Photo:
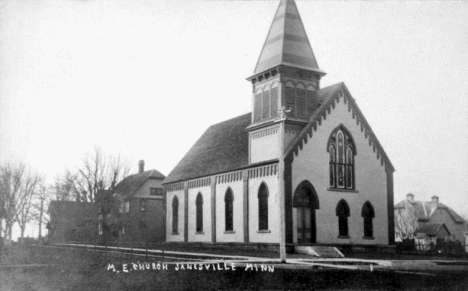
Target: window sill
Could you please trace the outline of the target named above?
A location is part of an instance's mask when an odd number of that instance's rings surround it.
[[[224,234],[235,234],[235,231],[224,231]]]
[[[368,240],[374,240],[375,238],[373,236],[369,237],[364,236],[363,239]]]
[[[327,188],[328,191],[335,192],[343,192],[356,193],[360,193],[356,190],[351,189],[337,188]]]
[[[200,232],[196,232],[195,234],[198,235],[202,235],[206,234],[202,231],[198,231]]]
[[[347,236],[338,236],[339,239],[348,239],[351,237]]]
[[[271,233],[271,230],[258,230],[257,233]]]
[[[177,232],[172,232],[171,235],[179,235],[179,233]]]

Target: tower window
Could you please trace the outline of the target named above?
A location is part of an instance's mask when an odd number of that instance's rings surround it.
[[[262,108],[262,119],[266,119],[270,118],[270,91],[268,90],[264,92],[263,91]]]
[[[262,118],[262,94],[260,93],[261,94],[256,94],[254,98],[254,122],[260,121]]]
[[[355,189],[355,176],[354,157],[356,153],[354,142],[351,136],[344,126],[340,125],[332,133],[327,144],[327,149],[330,156],[329,170],[330,180],[330,188],[347,189]]]
[[[278,88],[272,88],[271,91],[271,117],[274,118],[278,116]]]

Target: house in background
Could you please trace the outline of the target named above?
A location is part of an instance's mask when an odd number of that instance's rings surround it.
[[[444,223],[427,223],[429,224],[424,224],[416,228],[415,233],[414,231],[415,245],[417,250],[431,250],[436,245],[438,240],[448,241],[451,235],[450,232],[447,228]]]
[[[48,240],[53,243],[80,242],[95,243],[98,239],[98,205],[93,203],[69,201],[53,201],[50,203],[49,210],[50,220],[47,226],[48,230]]]
[[[165,210],[163,204],[163,192],[162,182],[166,177],[155,169],[144,171],[144,160],[139,160],[139,172],[127,177],[117,184],[114,190],[111,194],[114,207],[113,213],[111,212],[109,216],[108,223],[114,225],[118,225],[119,242],[146,243],[160,242],[165,240],[165,225],[164,221],[165,217]]]
[[[428,227],[422,229],[434,229],[442,224],[444,224],[452,239],[461,242],[464,246],[466,243],[466,239],[464,235],[465,227],[465,221],[452,209],[444,204],[440,203],[438,196],[433,196],[431,201],[418,201],[414,199],[414,194],[408,193],[405,199],[396,204],[394,208],[395,214],[395,228],[396,236],[403,239],[406,238],[412,238],[416,231],[421,232],[421,227],[426,226]]]

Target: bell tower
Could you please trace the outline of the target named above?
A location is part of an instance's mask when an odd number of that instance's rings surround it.
[[[326,74],[319,68],[294,0],[281,0],[276,12],[252,76],[246,79],[252,83],[252,123],[246,128],[249,132],[250,163],[257,163],[279,158],[278,111],[283,106],[289,111],[286,118],[284,140],[285,146],[297,135],[308,122],[315,109],[319,106],[316,94],[320,87],[320,78]]]

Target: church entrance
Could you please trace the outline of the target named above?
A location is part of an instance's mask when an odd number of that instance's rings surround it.
[[[297,243],[301,244],[304,243],[316,243],[316,211],[319,207],[318,202],[318,198],[316,194],[315,190],[312,185],[307,181],[303,181],[297,188],[294,194],[293,203],[293,207],[295,207],[297,211],[296,221],[297,231]]]

